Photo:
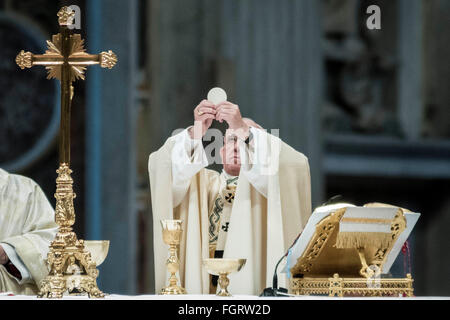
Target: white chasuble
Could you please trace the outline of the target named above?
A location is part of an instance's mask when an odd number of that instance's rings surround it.
[[[57,232],[57,225],[54,220],[54,211],[42,190],[35,182],[28,178],[17,175],[9,174],[0,168],[0,243],[11,261],[21,274],[21,279],[12,276],[2,264],[0,268],[0,292],[12,292],[16,294],[37,294],[39,282],[49,273],[45,262],[50,244]]]
[[[277,138],[260,129],[250,128],[254,140],[248,146],[241,140],[240,149],[242,164],[233,201],[228,217],[223,214],[223,219],[230,218],[225,223],[226,235],[224,245],[219,241],[214,245],[224,246],[224,257],[247,259],[247,263],[241,271],[231,276],[230,291],[236,294],[259,295],[265,287],[271,286],[272,277],[276,263],[287,250],[306,223],[311,213],[310,192],[310,176],[307,158]],[[190,140],[186,130],[179,134],[169,138],[161,148],[150,155],[149,166],[154,232],[155,284],[155,292],[159,292],[166,284],[168,277],[165,264],[169,250],[162,240],[161,219],[183,219],[183,236],[180,246],[180,275],[181,284],[190,294],[209,294],[210,284],[210,277],[202,265],[202,260],[210,257],[210,219],[216,200],[226,184],[227,176],[205,168],[208,164],[200,140]],[[219,238],[224,236],[223,231]]]

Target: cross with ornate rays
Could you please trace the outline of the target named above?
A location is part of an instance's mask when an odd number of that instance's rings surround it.
[[[98,64],[103,68],[113,68],[117,61],[117,57],[111,50],[97,54],[89,54],[85,52],[84,41],[79,34],[75,34],[68,26],[72,25],[75,14],[75,12],[68,7],[63,7],[57,14],[60,27],[60,33],[52,36],[52,41],[47,40],[48,50],[43,54],[39,55],[28,52],[21,51],[16,58],[16,63],[21,69],[30,68],[36,65],[40,65],[45,66],[48,71],[48,79],[56,78],[61,82],[61,126],[60,155],[60,163],[65,163],[70,164],[70,108],[73,95],[73,89],[72,82],[79,79],[85,80],[84,72],[87,66]]]
[[[91,297],[104,297],[103,293],[98,288],[96,282],[98,275],[96,257],[91,257],[91,253],[85,247],[88,243],[78,239],[72,229],[75,219],[75,213],[73,200],[76,196],[73,190],[73,181],[71,177],[70,162],[70,120],[71,104],[74,92],[72,82],[80,79],[84,80],[84,73],[87,66],[97,64],[104,68],[111,68],[117,63],[117,56],[111,51],[95,54],[85,53],[84,42],[79,34],[75,34],[69,27],[73,24],[75,12],[68,7],[63,7],[57,14],[60,27],[60,33],[52,36],[52,41],[47,41],[48,49],[44,54],[38,55],[28,52],[21,51],[16,58],[16,62],[21,69],[28,68],[37,65],[45,66],[48,71],[48,79],[59,79],[61,87],[61,115],[59,151],[60,153],[56,192],[55,221],[59,225],[59,229],[54,240],[51,244],[47,258],[49,269],[49,275],[38,285],[40,289],[39,297],[61,298],[64,294],[73,292],[77,294],[86,293]],[[80,274],[75,276],[68,268],[75,265],[81,270]]]

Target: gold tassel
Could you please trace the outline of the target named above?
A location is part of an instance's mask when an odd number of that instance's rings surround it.
[[[392,241],[392,233],[368,232],[339,232],[336,240],[335,247],[340,249],[347,248],[362,248],[369,247],[384,248],[389,247]]]

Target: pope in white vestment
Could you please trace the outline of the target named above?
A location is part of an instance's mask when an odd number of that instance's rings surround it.
[[[251,120],[242,118],[238,106],[226,101],[216,106],[204,99],[194,110],[195,125],[169,138],[161,148],[150,155],[149,166],[154,232],[155,284],[155,291],[159,292],[166,284],[168,276],[166,271],[167,247],[162,240],[161,219],[183,219],[183,235],[180,246],[180,282],[190,294],[210,294],[211,279],[202,264],[203,259],[217,256],[218,251],[225,258],[244,258],[248,260],[241,271],[230,276],[230,291],[236,294],[259,295],[265,287],[271,286],[275,265],[302,230],[311,214],[310,177],[309,165],[306,157],[263,129]],[[224,168],[221,173],[207,169],[208,162],[201,139],[213,121],[226,121],[229,126],[220,152]]]
[[[28,178],[22,176],[10,174],[0,168],[0,292],[11,292],[15,294],[37,294],[40,281],[49,273],[45,263],[50,244],[57,232],[57,225],[54,220],[54,211],[42,190],[35,182]]]

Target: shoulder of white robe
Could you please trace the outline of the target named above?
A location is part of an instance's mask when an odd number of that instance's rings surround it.
[[[161,153],[167,153],[166,157],[163,156],[162,158],[166,163],[166,165],[170,164],[171,166],[171,160],[170,153],[172,149],[172,147],[175,142],[175,141],[171,135],[166,141],[159,149],[150,153],[148,161],[148,170],[150,173],[151,166],[155,164],[155,161],[160,160],[161,160]]]
[[[8,173],[4,170],[0,168],[0,188],[3,187],[3,186],[6,182],[8,177]]]
[[[277,144],[279,143],[278,157],[281,153],[282,149],[291,151],[292,152],[298,156],[297,161],[291,161],[294,160],[290,157],[283,157],[279,160],[285,165],[290,165],[294,164],[299,165],[298,160],[302,161],[301,162],[300,165],[303,165],[308,163],[308,159],[306,155],[299,151],[298,151],[285,142],[280,138],[276,136],[271,134],[265,130],[261,129],[253,128],[252,126],[251,130],[254,135],[260,135],[260,137],[265,137],[273,139],[272,141],[276,142]],[[270,139],[264,141],[267,143],[270,143]]]
[[[10,193],[31,194],[40,189],[39,185],[32,179],[21,175],[15,174],[11,174],[4,171],[7,174],[4,176],[5,180],[5,186],[8,188],[6,192]]]
[[[308,164],[308,157],[304,154],[302,152],[298,151],[286,143],[282,141],[282,149],[286,151],[281,153],[280,162],[281,165],[281,163],[286,166],[304,166]]]

